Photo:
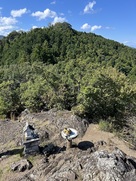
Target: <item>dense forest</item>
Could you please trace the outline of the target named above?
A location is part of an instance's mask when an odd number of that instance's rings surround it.
[[[39,28],[33,29],[27,32],[20,31],[20,32],[13,31],[7,36],[0,40],[0,113],[1,117],[8,117],[17,116],[26,108],[35,112],[44,111],[53,108],[70,110],[83,117],[91,118],[106,119],[110,117],[118,118],[120,115],[135,114],[136,104],[136,49],[128,47],[112,40],[106,39],[104,37],[96,35],[92,33],[80,32],[73,29],[70,24],[63,22],[43,28]]]

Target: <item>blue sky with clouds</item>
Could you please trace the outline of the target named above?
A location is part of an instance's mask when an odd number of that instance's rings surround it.
[[[0,35],[6,35],[14,30],[19,30],[28,31],[33,28],[40,27],[48,27],[49,24],[54,24],[57,22],[67,22],[72,25],[72,28],[78,30],[76,31],[91,32],[100,35],[106,38],[120,42],[130,46],[136,47],[136,25],[135,21],[136,17],[136,0],[0,0]]]

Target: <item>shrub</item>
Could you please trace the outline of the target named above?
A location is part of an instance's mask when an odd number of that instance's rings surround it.
[[[99,122],[99,126],[100,130],[109,132],[113,132],[114,128],[114,125],[112,123],[105,120],[100,120]]]
[[[82,84],[81,90],[77,98],[79,105],[84,105],[81,107],[85,109],[81,111],[83,115],[83,111],[87,116],[95,118],[95,117],[103,119],[107,119],[109,117],[113,117],[117,118],[123,115],[124,114],[134,111],[136,102],[136,85],[132,85],[127,77],[123,74],[119,72],[116,69],[109,67],[108,68],[98,69],[93,73],[92,77],[88,81],[87,85]]]

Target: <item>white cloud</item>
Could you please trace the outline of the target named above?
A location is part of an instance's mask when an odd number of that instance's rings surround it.
[[[0,24],[0,35],[6,36],[8,34],[14,29],[14,26],[13,25],[9,25],[1,26]]]
[[[13,26],[12,25],[8,25],[6,26],[0,26],[0,32],[7,30],[13,29]]]
[[[127,44],[131,42],[129,41],[127,41],[127,40],[123,42],[123,44]]]
[[[83,30],[87,30],[94,31],[98,29],[101,29],[102,27],[100,24],[99,26],[97,25],[92,26],[87,23],[86,23],[82,25],[81,28]]]
[[[4,17],[0,16],[0,34],[2,35],[6,35],[12,31],[16,29],[16,31],[18,27],[15,26],[18,22],[16,18],[16,17],[20,17],[24,14],[28,12],[26,8],[18,10],[12,10],[11,12],[11,16],[9,17]],[[1,7],[0,9],[1,11]]]
[[[86,30],[91,28],[91,26],[87,23],[86,23],[82,25],[81,29]]]
[[[101,25],[97,26],[99,25],[95,25],[91,27],[91,31],[94,31],[98,29],[101,29],[103,27]]]
[[[136,48],[136,41],[124,41],[123,43],[124,45]]]
[[[15,28],[15,23],[16,25],[17,21],[15,18],[11,17],[0,17],[0,35],[6,35],[10,32]]]
[[[64,13],[60,13],[59,12],[60,16],[64,16]]]
[[[89,13],[94,11],[93,8],[96,3],[96,1],[92,1],[94,2],[90,2],[85,6],[84,11],[84,13]]]
[[[11,17],[0,17],[0,25],[12,25],[17,23],[17,20],[15,18]]]
[[[34,29],[38,28],[38,26],[32,26],[32,29]]]
[[[108,26],[106,27],[104,28],[106,29],[112,29],[112,28]]]
[[[48,17],[50,18],[53,18],[57,16],[56,12],[49,10],[51,9],[47,9],[45,10],[43,11],[45,12],[38,11],[34,13],[32,13],[32,16],[37,17],[38,17],[39,21],[40,20],[44,19]]]
[[[53,21],[52,23],[53,25],[59,22],[61,22],[61,23],[66,21],[66,19],[61,17],[58,17],[56,16]]]
[[[1,10],[4,8],[0,7],[0,35],[2,35],[6,36],[10,30],[12,30],[14,26],[13,26],[17,21],[12,17],[2,17],[2,15]]]
[[[14,10],[11,11],[11,15],[14,17],[20,17],[24,14],[27,13],[27,9],[25,7],[24,9]]]
[[[49,4],[56,4],[56,1],[53,1]]]
[[[116,28],[114,27],[107,26],[102,28],[109,30],[111,30],[109,29],[113,30]]]

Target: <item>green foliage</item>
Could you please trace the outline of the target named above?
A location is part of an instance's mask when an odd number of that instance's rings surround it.
[[[92,117],[106,118],[110,116],[115,117],[113,116],[118,116],[122,113],[126,113],[128,111],[134,111],[135,107],[136,99],[136,93],[135,84],[131,85],[129,81],[125,75],[116,71],[115,69],[108,67],[110,68],[99,69],[94,72],[91,78],[88,82],[88,85],[85,86],[84,84],[82,85],[81,90],[77,97],[79,106],[81,108],[82,106],[82,114],[84,115],[88,115]]]
[[[3,38],[0,42],[0,115],[10,116],[10,114],[17,115],[26,108],[32,111],[39,111],[54,108],[71,110],[81,116],[85,116],[95,118],[106,119],[109,117],[113,117],[117,118],[128,113],[135,113],[136,103],[136,75],[135,71],[136,63],[136,50],[125,46],[117,42],[105,39],[103,37],[90,33],[84,33],[73,30],[70,24],[66,23],[58,23],[54,26],[50,26],[47,28],[37,28],[27,32],[11,32],[8,36]]]
[[[21,95],[20,93],[21,100],[20,98],[22,105],[23,105],[31,111],[35,111],[40,110],[43,108],[44,104],[43,100],[42,102],[42,97],[41,97],[43,94],[43,84],[42,79],[38,77],[33,83],[33,81],[29,81],[25,83],[23,83],[20,85],[20,89]]]
[[[114,128],[113,124],[111,123],[113,122],[109,122],[105,120],[100,120],[99,122],[99,126],[100,130],[108,132],[113,132]]]
[[[102,37],[91,33],[79,32],[73,29],[70,24],[65,22],[63,23],[58,23],[53,26],[50,26],[46,28],[39,28],[33,29],[28,32],[19,31],[21,32],[12,31],[8,36],[3,38],[0,42],[0,65],[5,65],[28,62],[42,62],[48,64],[55,64],[61,61],[68,61],[72,59],[89,59],[93,63],[99,63],[103,65],[108,65],[114,67],[125,74],[130,76],[134,80],[135,75],[135,71],[133,69],[136,65],[136,49],[130,48],[119,43],[111,40],[106,39]]]
[[[3,81],[0,85],[0,91],[1,89],[0,94],[0,115],[4,115],[8,113],[14,112],[14,111],[18,105],[17,98],[16,96],[17,90],[15,90],[14,83],[11,81],[6,81],[8,82]]]

